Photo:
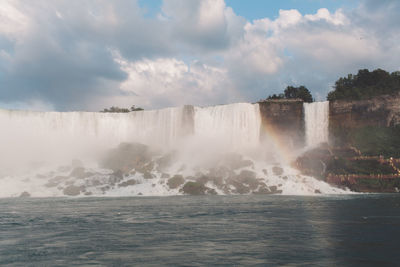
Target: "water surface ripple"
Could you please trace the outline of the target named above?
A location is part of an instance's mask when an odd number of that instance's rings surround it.
[[[400,261],[398,250],[400,242],[400,195],[350,195],[311,197],[285,196],[214,196],[196,197],[190,196],[111,198],[74,198],[0,199],[0,265],[21,266],[69,266],[73,265],[98,266],[230,266],[234,265],[249,266],[283,265],[292,266],[350,266],[355,265],[372,266],[397,265]]]

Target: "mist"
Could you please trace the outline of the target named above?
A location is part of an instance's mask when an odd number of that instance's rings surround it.
[[[2,153],[0,157],[1,169],[0,177],[5,183],[0,192],[1,197],[18,196],[26,191],[31,196],[100,195],[165,195],[188,194],[235,194],[268,193],[296,194],[337,193],[341,191],[311,177],[300,175],[298,171],[291,167],[291,161],[304,149],[304,145],[296,144],[292,141],[278,142],[278,140],[289,140],[285,137],[262,129],[259,104],[238,103],[237,104],[203,107],[186,106],[154,110],[125,113],[65,112],[39,112],[0,110],[0,123],[8,126],[0,133]],[[326,103],[318,104],[305,105],[307,135],[308,140],[318,138],[319,143],[327,140],[326,111]],[[322,132],[319,137],[314,135]]]

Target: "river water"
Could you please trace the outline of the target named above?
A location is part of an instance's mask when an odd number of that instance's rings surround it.
[[[69,266],[74,265],[97,266],[232,266],[272,266],[276,265],[297,266],[394,266],[400,263],[400,195],[389,194],[385,195],[371,195],[303,196],[262,195],[216,196],[129,197],[109,198],[14,198],[0,199],[0,265],[19,266]]]

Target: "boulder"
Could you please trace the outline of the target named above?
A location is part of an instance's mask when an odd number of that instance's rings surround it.
[[[211,194],[215,195],[216,193],[214,189],[209,188],[202,184],[197,182],[190,181],[186,183],[180,191],[184,193],[184,194],[193,195],[200,195]]]
[[[173,177],[168,180],[167,185],[168,185],[170,189],[175,189],[177,188],[185,182],[185,180],[182,175],[174,175]]]
[[[125,187],[133,185],[137,184],[135,183],[137,182],[133,179],[131,179],[126,181],[125,181],[119,184],[118,183],[118,187]]]
[[[57,176],[53,178],[48,181],[45,185],[47,187],[55,187],[61,183],[62,182],[68,179],[69,179],[69,177],[63,176]]]
[[[154,178],[154,175],[148,171],[147,171],[143,173],[143,178],[146,179],[150,179]]]
[[[77,167],[75,168],[71,171],[71,172],[69,176],[72,177],[78,178],[79,179],[83,179],[89,177],[93,175],[93,173],[86,172],[84,167]]]
[[[245,160],[242,155],[234,153],[230,153],[224,156],[223,163],[228,166],[230,170],[234,170],[246,167],[250,167],[254,165],[254,163],[250,160]]]
[[[76,196],[80,194],[81,188],[77,186],[71,185],[67,187],[63,190],[64,195],[72,196]]]
[[[104,158],[100,162],[101,167],[109,169],[116,171],[120,170],[123,173],[129,173],[133,169],[144,171],[148,170],[151,166],[147,165],[151,162],[152,156],[147,146],[142,144],[136,143],[121,143],[118,147],[109,151]]]
[[[282,175],[284,171],[283,170],[281,167],[275,166],[272,168],[273,173],[276,175]]]

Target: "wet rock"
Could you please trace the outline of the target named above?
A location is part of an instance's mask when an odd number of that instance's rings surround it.
[[[209,182],[213,183],[215,185],[219,188],[220,188],[224,185],[224,181],[223,177],[219,176],[212,176],[202,175],[198,177],[195,180],[200,183],[204,185]]]
[[[314,193],[319,194],[321,194],[321,191],[317,189],[316,190],[315,188]]]
[[[157,166],[157,170],[160,172],[167,170],[173,163],[174,160],[176,156],[176,152],[172,152],[163,156],[156,160]]]
[[[269,189],[270,190],[272,194],[277,194],[282,193],[282,190],[278,190],[277,186],[270,186]]]
[[[242,184],[246,184],[249,188],[250,190],[254,190],[259,187],[260,182],[257,178],[256,180],[256,173],[252,171],[246,170],[242,170],[240,174],[237,177],[237,181],[241,182]]]
[[[150,179],[154,178],[154,175],[148,171],[147,171],[143,173],[143,178],[146,179]]]
[[[212,194],[216,194],[215,190],[207,187],[201,183],[195,182],[189,181],[191,182],[187,182],[180,191],[184,193],[184,194],[193,195],[199,195]]]
[[[95,180],[91,180],[88,184],[92,186],[98,186],[103,184],[100,180],[96,179]]]
[[[167,185],[168,185],[170,189],[175,189],[177,188],[185,182],[185,181],[182,175],[174,175],[173,177],[168,180]]]
[[[208,174],[206,175],[209,177],[214,177],[227,178],[235,175],[235,173],[233,170],[226,166],[218,166],[210,169]]]
[[[272,194],[271,190],[264,184],[257,189],[259,190],[252,192],[255,194]]]
[[[113,171],[113,175],[116,177],[123,179],[124,175],[124,173],[120,170],[115,170],[117,171]]]
[[[57,186],[62,182],[68,179],[69,179],[69,177],[63,176],[57,176],[53,178],[48,181],[45,185],[47,187],[55,187]]]
[[[232,180],[228,183],[233,186],[234,186],[235,190],[233,192],[237,194],[246,194],[250,193],[250,187],[236,180]]]
[[[81,179],[89,177],[93,175],[93,173],[86,172],[84,167],[77,167],[75,168],[71,171],[71,172],[69,176],[71,177],[75,177],[76,178]]]
[[[19,197],[22,198],[32,197],[31,196],[31,194],[29,192],[25,191],[21,193]]]
[[[66,182],[65,181],[65,185],[72,185],[76,182],[72,180],[71,180]]]
[[[132,169],[141,170],[141,172],[148,171],[150,166],[147,166],[151,161],[152,156],[147,146],[142,144],[136,143],[121,143],[117,148],[110,150],[100,163],[101,167],[111,169],[115,171],[118,170],[122,171],[124,173],[129,173]]]
[[[273,173],[276,175],[282,175],[284,171],[283,170],[281,167],[275,166],[272,168]]]
[[[277,191],[277,186],[270,186],[269,188],[271,192],[273,192]]]
[[[100,188],[103,193],[104,193],[112,188],[108,185],[107,185],[105,186],[104,186]]]
[[[114,172],[111,176],[110,174],[109,180],[109,184],[114,185],[117,183],[119,183],[122,179],[123,181],[124,176],[121,171],[117,170],[119,171],[114,171]]]
[[[255,164],[250,160],[245,160],[242,155],[234,153],[230,153],[226,155],[225,156],[223,162],[230,168],[228,169],[234,170],[246,167],[251,167]]]
[[[133,185],[137,184],[136,183],[136,181],[132,179],[125,181],[119,184],[118,183],[118,187],[125,187]]]
[[[149,173],[153,171],[155,163],[152,161],[150,161],[150,162],[142,166],[136,168],[136,171],[143,173],[149,172]]]
[[[76,196],[80,194],[81,188],[77,186],[71,185],[69,186],[65,188],[64,187],[63,194],[65,195],[72,196]]]

